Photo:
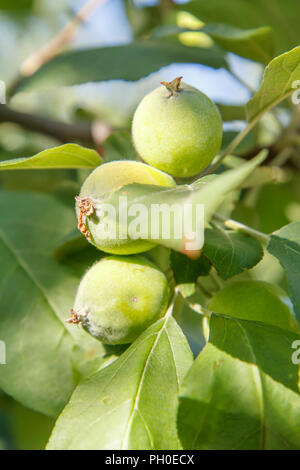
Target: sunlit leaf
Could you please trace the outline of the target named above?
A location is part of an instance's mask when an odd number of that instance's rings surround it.
[[[299,288],[300,270],[300,222],[296,222],[284,227],[271,235],[270,241],[268,245],[268,251],[275,256],[276,256],[285,270],[289,283],[292,300],[294,304],[295,312],[300,324],[300,292]]]
[[[153,233],[151,220],[142,237],[177,251],[185,251],[185,236],[182,217],[171,217],[173,204],[182,211],[184,206],[189,204],[191,208],[191,217],[196,220],[197,208],[197,204],[203,204],[204,208],[204,223],[207,225],[216,209],[222,204],[230,192],[237,188],[244,180],[266,157],[267,153],[263,151],[257,157],[235,169],[227,171],[220,175],[210,175],[196,181],[191,185],[182,185],[175,188],[166,188],[157,186],[137,184],[131,184],[123,187],[105,199],[105,203],[110,205],[114,208],[113,215],[116,213],[116,220],[120,220],[119,214],[122,209],[124,212],[124,206],[120,206],[120,196],[126,196],[127,214],[130,212],[130,208],[137,204],[142,205],[145,213],[149,214],[149,218],[151,219],[151,208],[154,205],[167,204],[170,211],[170,236],[166,237],[163,224],[159,224],[157,233]],[[126,225],[120,227],[124,230],[128,230],[132,221],[132,217],[128,215]],[[112,223],[116,223],[108,213],[107,218]],[[97,207],[94,216],[96,215],[100,221]],[[164,215],[164,221],[166,221],[166,212]],[[153,223],[158,223],[155,219]]]
[[[300,335],[260,323],[213,315],[210,322],[210,335],[208,344],[198,357],[184,380],[181,391],[178,421],[178,433],[185,449],[299,449],[300,443],[300,397],[298,389],[298,365],[292,362],[292,344]]]
[[[153,33],[153,38],[163,38],[188,32],[190,34],[205,33],[212,37],[216,43],[223,47],[225,50],[230,51],[236,54],[249,59],[260,62],[267,63],[271,60],[274,55],[274,49],[272,33],[272,29],[266,26],[258,28],[248,29],[242,29],[231,25],[219,23],[210,23],[205,25],[198,29],[192,29],[174,26],[166,26],[158,27]]]
[[[259,0],[228,0],[225,2],[222,0],[213,0],[209,1],[203,0],[193,0],[183,5],[178,5],[178,9],[187,11],[195,15],[206,23],[220,23],[235,26],[244,29],[256,28],[269,26],[273,29],[276,53],[280,53],[295,46],[299,45],[300,39],[300,35],[298,19],[300,10],[299,5],[293,0],[273,0],[270,2]]]
[[[75,223],[73,210],[60,204],[56,199],[45,195],[30,193],[2,193],[0,199],[1,218],[0,223],[1,281],[0,299],[1,303],[0,324],[0,335],[6,346],[6,366],[1,366],[0,386],[4,391],[26,406],[49,415],[56,415],[66,403],[74,386],[73,369],[77,368],[72,362],[72,350],[75,344],[80,343],[82,351],[82,361],[86,358],[99,363],[104,352],[102,345],[80,329],[69,327],[65,320],[68,316],[80,278],[86,267],[86,263],[82,263],[79,269],[70,269],[54,260],[52,253],[59,240],[68,233]]]
[[[176,427],[176,414],[179,386],[192,361],[192,355],[184,336],[172,317],[166,317],[148,328],[126,351],[122,356],[111,365],[79,384],[70,401],[58,420],[48,446],[50,449],[180,449]]]
[[[288,330],[299,332],[299,328],[297,324],[290,299],[284,290],[273,284],[267,282],[254,280],[237,280],[227,285],[213,296],[209,303],[209,309],[214,312],[246,320],[260,321],[272,325]]]
[[[259,89],[253,97],[247,104],[246,108],[248,121],[252,121],[257,117],[273,107],[296,91],[295,90],[294,82],[300,79],[300,45],[290,51],[278,56],[269,63],[265,70],[262,83]]]
[[[0,170],[13,170],[26,169],[30,170],[35,169],[51,169],[74,168],[94,168],[98,166],[102,163],[102,160],[98,153],[94,150],[82,147],[76,144],[66,144],[58,147],[47,149],[31,157],[16,158],[0,162]]]
[[[137,80],[171,63],[198,63],[216,68],[226,66],[223,54],[218,48],[206,49],[201,49],[194,47],[188,47],[178,44],[172,44],[156,41],[141,41],[125,45],[91,49],[83,49],[71,51],[61,54],[43,66],[34,74],[23,81],[18,90],[37,89],[72,85],[89,82],[97,82],[116,79],[131,80]]]

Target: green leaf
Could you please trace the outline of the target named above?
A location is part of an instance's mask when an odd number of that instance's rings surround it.
[[[204,0],[193,0],[184,5],[178,5],[177,8],[181,10],[185,10],[195,15],[206,23],[219,23],[231,25],[244,29],[256,28],[269,26],[273,29],[275,47],[278,54],[300,44],[300,33],[298,20],[300,11],[299,5],[293,0],[274,0],[270,1],[262,0],[228,0],[225,2],[222,0],[212,0],[208,2]]]
[[[266,158],[268,154],[268,150],[264,150],[251,160],[245,163],[238,168],[225,172],[214,179],[210,184],[206,184],[199,195],[198,201],[205,205],[205,217],[206,221],[209,221],[216,210],[223,202],[228,195],[228,193],[239,187],[243,182]]]
[[[192,361],[192,355],[184,336],[173,318],[168,316],[150,327],[131,345],[121,357],[112,364],[79,384],[67,406],[58,420],[48,446],[49,449],[166,449],[179,449],[179,445],[176,428],[176,414],[179,386]]]
[[[83,49],[71,51],[61,54],[43,66],[34,74],[23,81],[20,86],[19,90],[39,89],[48,87],[67,86],[90,82],[98,82],[106,80],[120,79],[133,81],[142,78],[159,69],[172,63],[198,63],[216,68],[226,67],[223,52],[215,47],[208,49],[201,49],[194,47],[187,47],[180,44],[169,44],[157,41],[141,41],[126,45],[91,49]]]
[[[201,31],[210,35],[216,42],[225,49],[243,57],[256,61],[267,63],[271,60],[274,55],[274,49],[272,29],[267,26],[251,29],[240,29],[240,28],[225,24],[205,24]]]
[[[259,62],[268,63],[274,55],[274,49],[272,29],[266,26],[258,28],[248,29],[242,29],[231,25],[218,23],[206,24],[198,29],[192,29],[173,26],[169,26],[158,27],[153,33],[152,38],[160,38],[177,35],[184,32],[188,32],[197,34],[197,32],[205,33],[212,37],[215,41],[218,44],[226,50],[246,58]]]
[[[205,276],[209,273],[211,266],[207,259],[203,255],[199,258],[195,260],[190,259],[186,256],[178,252],[171,251],[171,265],[173,270],[176,283],[177,284],[193,283],[197,281],[198,276]]]
[[[285,182],[288,178],[287,174],[282,168],[274,166],[262,166],[255,169],[251,175],[246,179],[242,185],[242,188],[248,188],[265,185],[269,183],[280,183]]]
[[[17,450],[44,450],[55,422],[53,418],[37,413],[22,406],[18,403],[10,400],[7,407],[9,411],[10,422],[11,426],[11,432],[15,441]],[[31,432],[27,432],[29,428]]]
[[[12,2],[9,0],[1,0],[0,10],[4,10],[10,13],[15,14],[28,14],[28,10],[31,10],[33,6],[34,1],[32,0],[18,0],[18,2]]]
[[[286,183],[276,184],[267,184],[263,186],[257,191],[257,195],[255,199],[255,208],[253,203],[252,206],[256,213],[256,221],[253,227],[262,232],[271,234],[289,223],[298,221],[300,220],[299,211],[297,215],[297,201],[300,201],[300,172],[295,171],[289,172],[288,175],[288,180]],[[244,223],[252,225],[244,219]],[[294,205],[296,210],[292,209]]]
[[[90,245],[85,237],[84,238],[78,229],[74,229],[60,240],[55,248],[53,253],[54,257],[58,260],[62,260],[77,253],[87,249]]]
[[[52,169],[75,168],[94,168],[98,166],[102,163],[102,160],[98,153],[94,150],[82,147],[76,144],[66,144],[58,147],[47,149],[31,157],[16,158],[0,162],[0,170],[39,169]]]
[[[260,323],[212,315],[210,323],[210,334],[209,343],[200,354],[185,377],[181,390],[178,418],[178,433],[185,449],[300,449],[300,398],[298,388],[298,373],[299,367],[292,362],[292,343],[300,338],[298,334]]]
[[[245,107],[240,105],[228,105],[220,104],[218,103],[217,105],[221,114],[223,121],[246,120],[245,119]]]
[[[45,414],[56,415],[66,403],[74,386],[72,349],[77,342],[82,347],[82,360],[95,361],[95,366],[99,364],[104,353],[101,343],[95,340],[82,330],[69,326],[65,321],[73,304],[74,296],[81,276],[87,265],[83,263],[80,270],[70,269],[54,260],[52,253],[59,240],[73,228],[75,223],[74,211],[58,202],[54,197],[27,192],[9,193],[1,192],[0,203],[1,216],[0,223],[1,284],[0,295],[1,308],[0,319],[1,340],[6,343],[6,365],[1,367],[0,386],[4,391],[26,406]],[[80,374],[84,370],[81,365]]]
[[[126,160],[139,160],[137,153],[133,145],[131,136],[129,132],[124,130],[125,131],[117,131],[111,134],[105,141],[102,146],[103,154],[105,158],[105,162],[111,161]]]
[[[208,307],[211,311],[232,317],[235,317],[246,320],[260,321],[287,330],[299,332],[299,328],[296,321],[291,302],[285,291],[276,285],[267,282],[254,280],[239,280],[225,286],[222,290],[218,291],[210,301]]]
[[[257,126],[255,129],[249,130],[241,142],[236,146],[234,150],[234,154],[242,156],[245,155],[249,155],[249,153],[253,151],[255,152],[257,148],[258,137]],[[240,132],[235,131],[224,131],[223,134],[222,146],[221,148],[224,152],[234,140]],[[225,164],[227,161],[227,157],[224,162]]]
[[[247,269],[250,269],[256,265],[263,257],[263,250],[259,242],[255,239],[238,231],[224,230],[219,228],[217,229],[207,229],[205,232],[205,243],[203,249],[203,253],[210,261],[213,264],[221,278],[225,280]]]
[[[255,169],[247,179],[243,183],[241,186],[242,188],[246,188],[265,185],[271,182],[285,182],[290,179],[285,170],[277,166],[261,166]],[[244,161],[244,159],[238,156],[234,155],[228,155],[224,164],[227,168],[236,168],[240,166]]]
[[[195,358],[197,356],[206,343],[203,330],[203,320],[206,318],[200,313],[198,308],[204,304],[205,300],[199,291],[195,289],[195,284],[181,284],[177,289],[176,297],[174,302],[173,315],[176,321],[182,330],[188,341]]]
[[[295,222],[284,227],[272,234],[267,248],[269,252],[277,258],[282,266],[285,270],[288,279],[291,296],[294,306],[296,315],[299,323],[300,323],[300,292],[299,288],[300,270],[300,222]]]
[[[296,80],[300,80],[300,45],[292,50],[281,55],[272,60],[265,69],[263,80],[259,89],[248,103],[246,109],[248,122],[251,122],[286,98],[294,92],[293,84]]]
[[[127,199],[127,216],[128,221],[127,226],[120,227],[124,230],[129,228],[132,221],[132,216],[128,215],[131,207],[137,204],[143,205],[143,209],[147,209],[150,220],[151,218],[151,209],[152,205],[167,204],[170,210],[174,204],[183,211],[184,205],[190,204],[192,208],[191,218],[196,218],[196,210],[197,204],[204,204],[204,218],[207,225],[216,209],[221,205],[228,195],[228,193],[236,189],[251,172],[266,158],[267,152],[263,150],[257,157],[235,169],[227,171],[220,175],[210,175],[196,181],[191,185],[181,185],[174,188],[168,188],[150,185],[132,184],[123,187],[109,196],[104,202],[111,205],[115,210],[118,222],[119,218],[120,206],[120,196],[126,195]],[[160,224],[158,236],[154,236],[151,232],[151,221],[148,225],[148,229],[143,236],[147,239],[177,251],[185,251],[184,234],[181,217],[170,217],[170,236],[166,237],[162,232],[163,225]],[[96,207],[95,216],[101,219],[101,215]],[[110,214],[106,218],[113,224],[115,220],[109,220]],[[176,236],[182,232],[183,238]],[[166,222],[166,211],[163,218]],[[124,211],[124,205],[120,207]]]

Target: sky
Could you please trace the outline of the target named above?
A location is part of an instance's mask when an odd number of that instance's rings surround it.
[[[184,81],[198,88],[216,102],[224,104],[245,104],[250,97],[249,90],[224,69],[216,70],[206,66],[194,64],[172,64],[136,82],[127,82],[120,80],[96,83],[89,83],[71,87],[67,90],[57,90],[56,97],[49,97],[49,102],[53,101],[61,118],[67,119],[73,108],[79,106],[84,106],[115,125],[122,125],[129,119],[142,97],[156,87],[163,80],[168,81],[182,74]],[[34,16],[26,20],[26,26],[18,27],[4,17],[0,18],[0,74],[2,62],[4,78],[9,70],[11,76],[16,70],[19,64],[37,44],[41,45],[53,37],[55,31],[63,26],[67,22],[66,6],[76,12],[87,0],[62,0],[58,3],[51,0],[36,0],[38,7],[39,16]],[[71,44],[71,48],[78,48],[110,46],[129,43],[133,38],[131,28],[126,16],[123,0],[108,0],[96,10],[90,19],[84,24]],[[239,75],[253,87],[257,87],[261,76],[262,67],[232,54],[228,54],[228,61],[235,73]],[[137,6],[144,6],[157,0],[134,0]],[[40,100],[30,97],[28,106],[35,108]],[[26,99],[22,97],[22,105],[26,106]]]
[[[198,88],[216,102],[224,104],[244,104],[250,99],[250,91],[236,79],[225,69],[216,70],[206,66],[194,64],[172,64],[136,82],[126,82],[119,80],[96,84],[86,84],[73,87],[73,91],[84,101],[89,102],[93,110],[101,105],[106,108],[112,105],[114,117],[116,120],[115,124],[124,117],[132,113],[143,96],[157,86],[161,80],[168,81],[182,74],[184,81]],[[84,26],[74,42],[73,47],[89,47],[125,44],[132,41],[132,32],[125,13],[125,9],[122,0],[110,0],[97,10],[90,20]],[[253,63],[232,54],[228,54],[228,61],[236,74],[240,76],[254,88],[258,85],[262,70],[260,65],[253,65]],[[144,6],[154,4],[156,0],[135,0],[136,6]],[[77,9],[84,4],[84,0],[73,0],[73,4]],[[93,101],[96,94],[99,101]],[[115,115],[115,107],[119,109]],[[120,110],[120,101],[123,105]]]

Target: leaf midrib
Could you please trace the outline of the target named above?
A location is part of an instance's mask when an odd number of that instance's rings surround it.
[[[121,450],[126,449],[125,444],[127,444],[131,425],[134,417],[135,411],[139,411],[138,404],[140,397],[141,392],[148,365],[150,361],[152,354],[153,354],[158,342],[161,335],[164,330],[169,319],[169,314],[167,314],[164,322],[163,323],[161,328],[157,334],[149,353],[142,371],[138,386],[136,396],[128,420],[124,435],[121,444]],[[146,429],[148,436],[150,430],[149,430],[148,425]],[[153,444],[153,439],[151,436],[151,441]],[[144,427],[145,424],[143,419]]]

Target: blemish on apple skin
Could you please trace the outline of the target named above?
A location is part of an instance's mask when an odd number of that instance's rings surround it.
[[[138,298],[137,300],[137,297],[133,297],[132,301],[135,302],[137,302]]]
[[[112,401],[112,397],[108,395],[109,396],[103,396],[105,397],[101,398],[101,402],[105,405],[109,405]]]
[[[135,268],[134,271],[136,273],[143,273],[146,271],[144,269],[140,268]]]
[[[214,362],[213,364],[213,368],[216,369],[220,367],[224,361],[225,360],[221,359],[219,360]]]
[[[87,355],[89,358],[90,359],[94,358],[96,355],[96,350],[94,349],[90,349],[87,351]]]

